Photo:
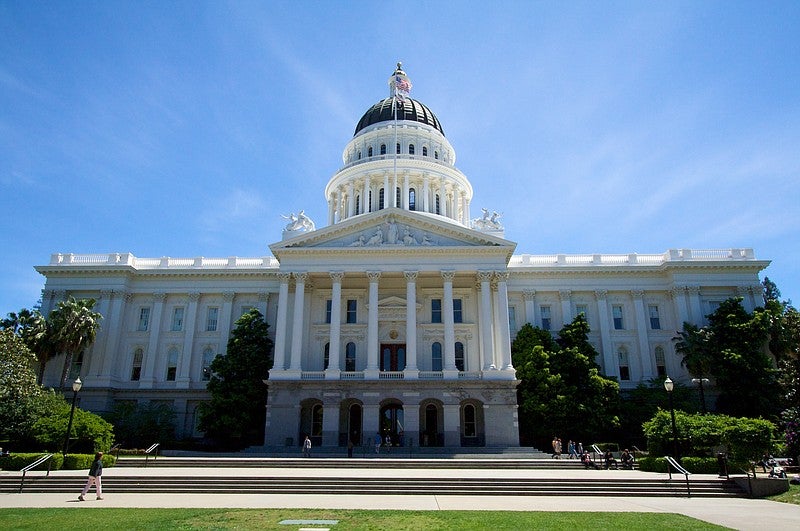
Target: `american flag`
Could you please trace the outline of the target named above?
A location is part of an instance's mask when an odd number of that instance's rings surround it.
[[[396,76],[395,81],[395,87],[397,91],[406,93],[410,93],[412,86],[410,82],[400,76]]]

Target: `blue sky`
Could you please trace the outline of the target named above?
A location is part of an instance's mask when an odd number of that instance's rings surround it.
[[[1,0],[0,5],[0,239],[0,315],[36,304],[44,280],[32,267],[47,263],[52,252],[96,253],[131,252],[140,257],[265,256],[286,222],[279,215],[304,209],[320,226],[326,224],[325,184],[341,165],[341,153],[362,113],[389,93],[385,82],[399,59],[415,86],[411,95],[434,109],[458,155],[457,165],[474,184],[473,215],[484,207],[502,212],[508,239],[518,242],[517,253],[659,253],[671,248],[754,247],[757,257],[774,261],[766,272],[788,298],[800,303],[800,185],[800,2],[497,2],[489,9],[487,2],[178,2],[47,2]]]

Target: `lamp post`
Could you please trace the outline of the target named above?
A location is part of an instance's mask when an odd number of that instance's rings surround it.
[[[705,399],[704,392],[704,384],[708,384],[709,380],[708,378],[693,378],[691,383],[699,384],[699,390],[701,402],[701,412],[705,415],[707,412]]]
[[[76,403],[77,396],[82,386],[82,383],[79,377],[72,384],[73,395],[69,420],[64,442],[62,454],[65,456],[67,455],[68,448],[71,431]]]
[[[664,387],[668,394],[669,398],[669,402],[671,417],[672,428],[673,448],[674,457],[677,459],[678,457],[677,440],[677,432],[672,394],[674,389],[674,383],[668,376],[664,383]]]

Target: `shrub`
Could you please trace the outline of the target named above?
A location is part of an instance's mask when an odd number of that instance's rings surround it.
[[[115,403],[111,412],[107,417],[114,426],[117,441],[128,447],[148,447],[155,442],[167,443],[174,440],[176,415],[174,410],[171,406],[161,403],[150,403],[140,404],[130,401],[120,401]]]
[[[685,457],[681,459],[681,464],[685,469],[694,474],[717,474],[719,471],[719,466],[716,458],[706,457]]]
[[[76,470],[89,469],[94,461],[94,454],[68,454],[64,459],[62,470]],[[104,454],[102,460],[104,467],[113,467],[117,459],[112,455],[108,455]]]
[[[59,395],[52,393],[45,393],[42,398],[43,414],[34,422],[30,432],[33,444],[50,451],[55,451],[61,448],[67,430],[71,405]],[[110,448],[114,438],[112,425],[95,414],[76,408],[73,420],[73,433],[79,440],[90,441],[91,449],[95,451],[106,451]]]
[[[651,457],[642,457],[638,459],[639,470],[646,472],[654,472],[667,473],[667,465],[666,460],[662,457]]]
[[[42,453],[13,453],[0,459],[0,468],[4,470],[20,470],[34,462],[45,454]],[[63,456],[60,454],[54,454],[48,461],[36,467],[34,470],[47,470],[48,466],[52,470],[57,470],[61,468],[63,463]]]

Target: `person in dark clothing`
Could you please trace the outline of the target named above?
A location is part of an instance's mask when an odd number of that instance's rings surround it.
[[[103,452],[96,452],[94,460],[90,468],[87,482],[81,493],[78,497],[79,501],[85,501],[84,497],[88,492],[93,483],[96,489],[96,500],[102,500],[102,490],[101,479],[103,466],[102,462]]]

